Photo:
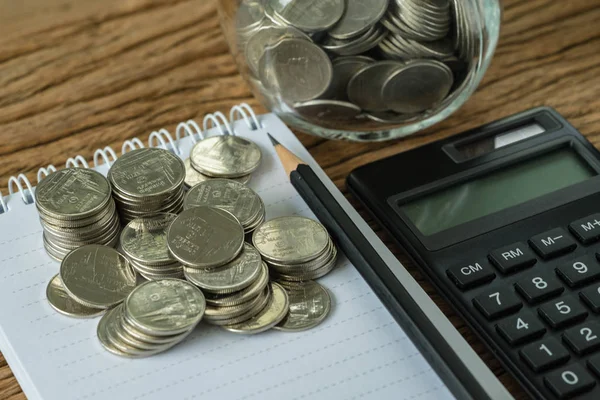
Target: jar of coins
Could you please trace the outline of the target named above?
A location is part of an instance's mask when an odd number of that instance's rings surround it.
[[[396,138],[417,132],[443,120],[463,105],[476,89],[489,65],[499,37],[501,6],[499,0],[222,0],[218,2],[222,28],[241,72],[258,98],[292,127],[326,138],[360,141],[378,141]]]

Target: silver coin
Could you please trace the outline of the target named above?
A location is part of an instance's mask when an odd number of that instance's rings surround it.
[[[361,112],[361,108],[356,105],[349,102],[334,100],[313,100],[294,104],[295,111],[303,117],[311,121],[342,121],[352,119],[359,115]]]
[[[264,258],[277,262],[288,263],[300,263],[313,259],[325,251],[329,243],[329,236],[325,228],[319,223],[308,218],[296,216],[290,216],[273,219],[262,224],[253,234],[252,241],[254,245]]]
[[[97,336],[103,348],[113,354],[123,357],[127,357],[127,354],[118,349],[112,342],[109,337],[108,333],[109,325],[112,327],[116,322],[114,318],[117,309],[114,308],[107,311],[107,313],[103,315],[98,324],[97,329]]]
[[[152,336],[166,336],[181,333],[192,329],[203,317],[206,307],[205,299],[201,291],[193,285],[185,281],[177,279],[163,279],[163,280],[147,282],[137,287],[126,299],[124,305],[129,322],[139,330]]]
[[[328,31],[329,35],[337,39],[348,39],[354,37],[363,33],[376,24],[385,14],[388,8],[388,0],[363,0],[361,1],[347,1],[344,14],[340,20],[333,28]]]
[[[250,174],[256,170],[259,166],[262,158],[261,150],[256,144],[249,140],[238,136],[228,135],[210,137],[202,140],[193,147],[190,158],[192,167],[202,173],[211,177],[232,178],[245,176]]]
[[[264,9],[260,1],[250,1],[248,0],[241,3],[238,9],[236,16],[236,26],[237,30],[243,33],[251,30],[261,25],[261,24],[265,17],[264,13]]]
[[[263,290],[263,293],[258,296],[255,301],[251,301],[252,307],[249,308],[243,313],[234,317],[223,319],[219,319],[211,320],[210,323],[214,325],[220,326],[224,326],[238,324],[248,321],[256,316],[264,310],[269,303],[271,296],[271,294],[268,287]]]
[[[133,220],[126,225],[121,232],[120,241],[123,251],[127,256],[136,261],[143,264],[158,264],[173,263],[174,259],[170,254],[167,243],[167,229],[177,216],[176,214],[160,213],[152,216]]]
[[[259,314],[247,321],[237,324],[224,326],[225,329],[231,332],[245,334],[254,334],[266,331],[274,327],[285,318],[289,310],[289,299],[287,293],[279,284],[272,282],[270,286],[271,295],[269,301],[263,310]]]
[[[186,266],[198,268],[217,268],[235,259],[242,249],[244,241],[244,232],[243,228],[235,216],[226,211],[212,207],[196,207],[182,212],[173,222],[170,226],[167,235],[168,246],[173,256]]]
[[[274,46],[267,48],[259,63],[259,74],[262,82],[267,84],[281,95],[287,101],[292,103],[312,100],[321,97],[329,86],[333,73],[332,65],[328,55],[317,45],[309,41],[300,39],[284,39]]]
[[[265,48],[276,44],[283,39],[292,38],[296,38],[311,41],[310,37],[297,29],[290,27],[269,26],[267,27],[262,27],[251,36],[246,44],[245,50],[245,54],[248,65],[254,74],[258,77],[259,71],[259,62],[265,51]]]
[[[389,105],[390,109],[399,113],[410,114],[418,113],[433,108],[445,99],[449,93],[453,83],[453,78],[451,70],[444,64],[438,61],[432,60],[420,60],[414,61],[400,69],[393,72],[385,81],[382,92],[384,102]]]
[[[297,332],[313,328],[321,323],[329,314],[331,310],[331,298],[326,288],[319,284],[313,281],[308,281],[293,286],[293,288],[285,288],[289,298],[290,305],[288,314],[274,329],[291,332]]]
[[[55,219],[62,220],[77,220],[84,219],[100,212],[109,204],[111,191],[109,181],[103,176],[94,170],[77,168],[68,168],[52,173],[40,182],[35,192],[36,205],[39,211]]]
[[[182,160],[178,157],[166,150],[157,148],[146,148],[135,150],[125,154],[114,163],[109,171],[108,177],[115,190],[134,198],[147,199],[154,197],[162,197],[167,196],[182,186],[185,178],[185,167]]]
[[[249,244],[245,243],[242,251],[238,257],[229,263],[221,267],[213,269],[200,269],[184,268],[185,275],[188,280],[205,291],[218,294],[229,293],[241,290],[249,286],[259,277],[262,266],[262,260],[260,254],[254,247]]]
[[[67,292],[72,298],[81,304],[95,308],[109,308],[122,302],[136,286],[135,274],[126,258],[112,248],[98,245],[89,245],[78,248],[67,255],[63,260],[60,267],[60,277]]]
[[[365,66],[352,78],[348,84],[348,94],[351,102],[368,111],[385,111],[390,108],[389,104],[382,98],[382,90],[387,79],[396,71],[401,70],[404,64],[396,61],[381,61],[376,63]]]
[[[193,187],[187,194],[184,201],[184,209],[188,209],[201,206],[210,206],[222,209],[231,212],[239,221],[245,227],[252,223],[257,217],[259,213],[263,210],[262,201],[256,192],[245,185],[231,180],[223,179],[214,179],[199,184]]]
[[[357,55],[366,52],[375,47],[387,36],[387,31],[378,26],[373,26],[367,31],[357,37],[346,40],[342,40],[330,37],[327,38],[322,45],[324,49],[325,49],[342,56],[346,56]]]
[[[214,179],[197,171],[191,166],[191,162],[188,157],[184,162],[185,167],[186,171],[185,185],[190,188],[198,184],[209,180]],[[247,184],[250,182],[252,175],[248,174],[249,175],[242,176],[238,178],[227,178],[233,180],[239,182],[243,184]]]
[[[323,96],[324,99],[347,101],[348,100],[347,89],[348,83],[353,76],[361,69],[367,65],[374,63],[376,61],[370,57],[360,56],[347,56],[335,59],[332,63],[333,69],[333,76],[332,81],[327,91]]]
[[[270,6],[280,20],[305,32],[319,32],[327,30],[333,26],[339,21],[343,14],[345,9],[345,0],[268,0]]]
[[[204,320],[209,323],[213,323],[221,321],[226,321],[246,315],[254,309],[254,314],[245,319],[249,319],[260,311],[258,308],[264,308],[265,304],[265,300],[268,301],[268,297],[270,297],[270,291],[267,289],[256,296],[247,302],[234,306],[219,307],[207,306]],[[226,322],[219,324],[222,325],[226,324]]]
[[[156,345],[167,344],[183,340],[193,328],[185,332],[173,335],[168,335],[160,336],[147,334],[137,329],[130,321],[123,304],[121,304],[114,309],[121,309],[120,315],[121,317],[121,328],[130,336],[137,340]]]
[[[47,287],[46,296],[49,303],[57,312],[70,317],[81,318],[86,318],[95,317],[103,314],[106,311],[103,309],[86,307],[73,300],[65,290],[59,275],[57,274],[52,278]]]
[[[222,307],[227,306],[234,306],[242,304],[256,297],[266,288],[269,281],[269,272],[267,264],[262,261],[259,277],[249,286],[235,293],[222,294],[206,293],[205,295],[207,303],[212,306],[218,306]]]

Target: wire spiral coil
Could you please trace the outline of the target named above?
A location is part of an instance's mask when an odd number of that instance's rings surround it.
[[[202,128],[193,120],[188,120],[177,125],[175,137],[166,129],[160,129],[151,133],[148,138],[147,147],[159,147],[172,152],[179,156],[183,155],[178,143],[188,135],[194,144],[206,137],[203,133],[215,127],[221,135],[236,135],[233,124],[239,120],[243,120],[250,130],[254,131],[263,127],[252,108],[246,102],[230,108],[229,119],[223,113],[217,112],[206,115],[203,120]],[[28,178],[23,174],[9,177],[8,186],[8,196],[4,197],[0,190],[0,215],[9,211],[12,196],[19,194],[24,204],[31,204],[35,203],[34,189]],[[118,155],[111,147],[107,146],[94,152],[92,163],[94,168],[104,165],[109,167],[117,160]],[[79,155],[66,159],[65,168],[90,168],[90,165],[85,158]],[[133,150],[146,147],[140,138],[134,138],[124,141],[121,150],[121,155]],[[39,169],[37,173],[37,179],[38,183],[57,169],[53,164]]]

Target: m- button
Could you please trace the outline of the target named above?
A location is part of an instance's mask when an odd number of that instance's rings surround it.
[[[490,261],[503,273],[510,273],[531,266],[537,262],[536,257],[526,244],[519,242],[498,249],[491,252],[489,256]]]
[[[597,213],[573,222],[568,226],[571,231],[577,238],[581,243],[588,244],[600,240],[600,214]]]
[[[480,262],[466,263],[452,267],[447,270],[447,274],[454,283],[462,290],[468,289],[485,284],[493,280],[496,276],[492,267],[485,261],[478,261]]]
[[[546,259],[556,257],[573,251],[577,246],[576,242],[570,237],[564,229],[560,228],[556,228],[535,236],[528,241],[533,248],[542,258]]]

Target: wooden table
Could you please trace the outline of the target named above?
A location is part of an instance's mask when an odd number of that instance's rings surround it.
[[[79,153],[90,161],[95,149],[109,145],[118,150],[124,140],[132,137],[147,138],[149,132],[163,127],[173,132],[178,121],[200,118],[207,112],[224,111],[243,100],[264,113],[238,73],[220,30],[215,2],[207,0],[0,0],[0,187],[5,192],[9,176],[24,172],[33,182],[38,168],[50,164],[63,165],[68,157]],[[594,142],[600,141],[600,5],[598,1],[505,0],[502,37],[495,59],[479,90],[461,110],[440,125],[407,139],[382,144],[357,144],[327,141],[302,134],[300,138],[338,186],[344,191],[344,180],[349,171],[362,164],[425,144],[475,126],[535,106],[552,105]],[[518,399],[526,397],[520,388],[463,322],[438,296],[405,256],[381,232],[381,235],[493,370]],[[25,397],[4,359],[0,355],[0,398],[17,400]]]

